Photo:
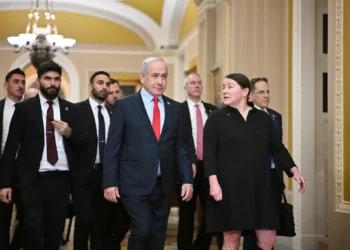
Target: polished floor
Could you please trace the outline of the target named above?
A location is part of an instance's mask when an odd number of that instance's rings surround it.
[[[176,208],[173,208],[169,219],[167,235],[165,250],[177,250],[176,241],[177,229],[178,217],[178,213]],[[282,238],[278,238],[275,250],[293,250],[289,247],[290,245],[290,239],[288,238],[280,237]],[[62,246],[60,250],[73,250],[73,243],[74,221],[72,227],[72,228],[68,243],[64,246]],[[127,236],[126,236],[123,242],[123,250],[127,250]],[[65,229],[64,236],[68,235],[67,234],[68,225],[68,221],[67,219],[67,224]],[[218,246],[212,245],[211,250],[218,250]],[[15,220],[13,223],[15,224]]]

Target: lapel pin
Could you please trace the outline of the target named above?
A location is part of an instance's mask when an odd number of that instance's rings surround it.
[[[167,101],[167,104],[170,105],[170,103],[171,102]]]
[[[68,111],[69,109],[69,107],[65,107],[65,110]]]

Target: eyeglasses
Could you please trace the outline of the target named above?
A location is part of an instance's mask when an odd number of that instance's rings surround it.
[[[261,96],[264,95],[266,92],[267,95],[271,95],[272,93],[272,91],[270,90],[265,90],[267,91],[263,90],[259,90],[261,91],[250,92]]]

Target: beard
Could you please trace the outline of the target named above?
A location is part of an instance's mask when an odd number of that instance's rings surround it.
[[[92,92],[91,93],[93,96],[94,97],[98,100],[103,101],[105,101],[106,97],[107,99],[108,93],[106,89],[106,91],[102,91],[98,92],[95,88],[92,88]]]
[[[51,100],[55,99],[58,95],[60,91],[60,87],[56,88],[58,87],[52,86],[48,88],[46,88],[41,85],[40,84],[40,89],[41,93],[46,99]],[[54,90],[56,91],[53,91]]]

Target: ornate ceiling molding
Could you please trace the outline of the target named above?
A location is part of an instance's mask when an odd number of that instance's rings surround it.
[[[172,0],[165,0],[163,8],[162,23],[162,29],[163,33],[167,39],[167,44],[175,44],[179,43],[178,38],[181,26],[181,21],[184,17],[189,0],[174,1]]]
[[[142,12],[129,6],[115,1],[103,0],[98,1],[92,0],[54,0],[54,10],[64,11],[88,15],[108,20],[122,25],[139,35],[145,42],[148,48],[153,49],[158,48],[162,45],[167,44],[167,40],[160,26],[152,19]],[[26,10],[30,8],[31,4],[31,0],[0,0],[0,10]]]

